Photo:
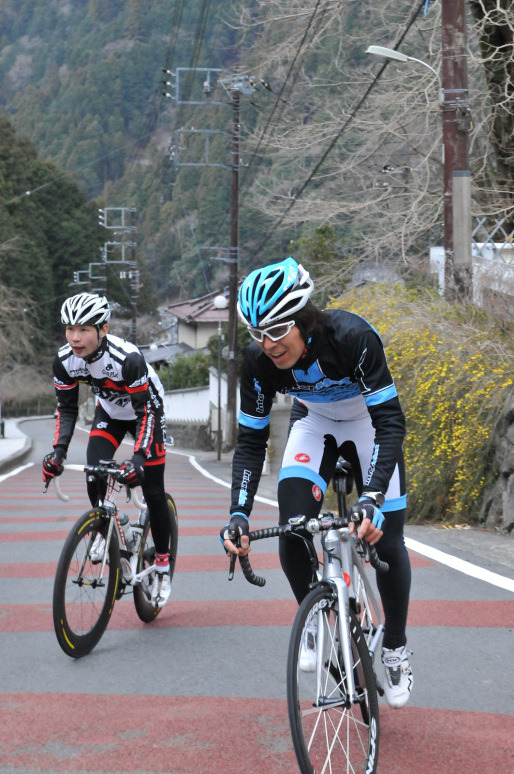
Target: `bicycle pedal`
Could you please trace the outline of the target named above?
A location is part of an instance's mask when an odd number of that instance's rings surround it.
[[[120,557],[120,564],[122,572],[123,578],[123,582],[126,584],[131,584],[133,580],[134,575],[132,570],[131,565],[128,559],[124,557]]]

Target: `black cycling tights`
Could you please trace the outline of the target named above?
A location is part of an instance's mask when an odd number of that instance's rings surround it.
[[[149,513],[152,535],[157,553],[167,554],[170,536],[169,529],[168,513],[164,487],[164,464],[151,466],[145,466],[144,473],[144,481],[142,489]],[[94,466],[101,460],[111,460],[116,450],[112,442],[102,436],[90,436],[87,451],[87,463]],[[87,481],[87,487],[88,495],[91,503],[94,507],[105,494],[106,486],[105,482]]]
[[[406,625],[411,579],[410,561],[404,544],[403,529],[405,518],[405,509],[385,513],[384,534],[376,545],[377,553],[381,559],[388,562],[390,568],[388,573],[376,573],[378,587],[385,615],[385,626],[383,647],[393,649],[406,644]],[[279,538],[279,554],[282,567],[290,584],[296,598],[299,604],[309,591],[309,585],[312,581],[312,570],[308,551],[303,541],[297,537],[291,536]],[[317,500],[313,492],[313,483],[303,478],[288,478],[279,482],[278,491],[278,500],[280,512],[280,524],[286,524],[289,518],[302,514],[310,518],[319,515],[323,499]],[[315,489],[315,494],[319,496],[319,490]]]

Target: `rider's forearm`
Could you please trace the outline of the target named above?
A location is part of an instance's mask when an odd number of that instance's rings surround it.
[[[239,513],[249,516],[251,512],[255,495],[257,490],[264,463],[269,433],[269,427],[259,430],[246,427],[240,425],[237,442],[233,457],[232,476],[232,493],[230,513]]]
[[[67,450],[72,438],[78,414],[78,404],[66,402],[59,400],[57,407],[57,413],[55,430],[53,442],[53,446],[56,450],[59,448],[65,453]]]
[[[364,483],[364,489],[371,491],[378,491],[385,493],[388,487],[390,479],[397,463],[402,457],[402,445],[405,435],[405,419],[398,398],[396,397],[385,403],[375,406],[368,406],[369,411],[375,431],[375,444],[372,462],[368,471],[368,475]]]

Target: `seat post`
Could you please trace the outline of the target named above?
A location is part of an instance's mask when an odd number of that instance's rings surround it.
[[[339,517],[347,519],[348,515],[346,501],[346,495],[350,493],[353,487],[352,465],[341,456],[337,461],[333,477],[333,488],[337,495]]]

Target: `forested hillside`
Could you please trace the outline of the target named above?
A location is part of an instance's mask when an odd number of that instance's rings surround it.
[[[95,202],[87,201],[81,188],[66,176],[53,163],[39,160],[35,147],[29,139],[16,136],[14,129],[5,117],[0,116],[0,193],[2,204],[0,208],[0,283],[22,295],[30,317],[34,322],[32,336],[38,347],[44,346],[59,317],[57,313],[64,297],[70,292],[69,285],[74,271],[82,267],[99,248],[103,240],[103,230],[98,226]]]
[[[139,218],[139,257],[153,269],[170,271],[169,262],[180,259],[180,235],[170,234],[166,203],[171,199],[172,177],[168,153],[173,125],[169,103],[163,99],[163,67],[174,66],[230,66],[236,55],[231,45],[234,34],[221,20],[222,1],[178,3],[173,0],[154,2],[111,0],[71,1],[67,3],[25,0],[18,2],[5,1],[2,5],[0,68],[0,108],[13,123],[18,134],[28,136],[44,159],[48,158],[72,174],[89,198],[98,197],[105,206],[137,206]],[[173,286],[195,284],[196,264],[175,281]],[[215,199],[221,213],[230,193]],[[222,172],[220,190],[227,185],[228,175]],[[97,243],[91,245],[88,260],[96,253]],[[157,275],[154,285],[167,289]],[[14,194],[25,190],[14,186]],[[206,289],[201,279],[199,291]]]
[[[68,0],[6,0],[2,5],[0,65],[0,108],[12,122],[19,136],[28,136],[42,158],[73,174],[88,199],[95,197],[104,206],[135,206],[138,211],[138,257],[146,273],[145,290],[166,299],[179,293],[201,294],[220,285],[227,267],[202,248],[229,245],[230,170],[219,167],[174,167],[173,160],[203,161],[205,136],[176,138],[174,130],[192,128],[231,132],[229,96],[215,79],[230,76],[234,65],[254,77],[257,90],[241,99],[240,232],[241,269],[293,252],[319,274],[329,277],[325,291],[339,290],[361,261],[374,261],[406,274],[423,275],[429,246],[442,241],[442,179],[440,114],[437,79],[425,67],[390,64],[382,73],[380,62],[364,54],[368,44],[395,46],[440,70],[441,48],[440,3],[384,0],[379,11],[374,0],[331,2],[320,0],[246,0],[232,5],[219,0]],[[512,29],[502,16],[489,11],[477,21],[469,14],[469,56],[474,214],[496,217],[512,207],[505,148],[512,139],[513,94],[507,88],[498,125],[491,82],[504,83],[513,61]],[[189,83],[183,72],[181,97],[203,101],[199,107],[176,105],[162,92],[174,93],[173,76],[162,72],[180,67],[223,68],[219,77],[212,73],[212,96],[202,96],[202,73]],[[210,162],[229,164],[230,134],[211,135]],[[486,42],[501,32],[503,43],[499,53]],[[24,192],[15,186],[12,195]]]

